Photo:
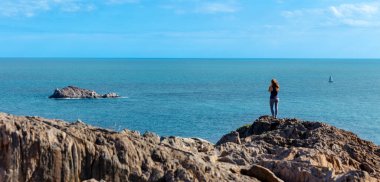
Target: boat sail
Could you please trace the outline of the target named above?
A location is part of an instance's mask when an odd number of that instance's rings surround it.
[[[334,82],[332,76],[330,76],[329,79],[329,83],[333,83]]]

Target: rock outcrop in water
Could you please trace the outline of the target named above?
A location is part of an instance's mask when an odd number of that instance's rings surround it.
[[[222,137],[218,144],[214,145],[204,140],[195,138],[160,137],[152,133],[139,134],[138,132],[126,130],[116,132],[87,125],[82,122],[69,123],[58,120],[51,120],[38,117],[23,117],[0,113],[0,181],[82,181],[86,180],[127,181],[266,181],[272,182],[289,181],[380,181],[380,147],[370,142],[362,140],[352,133],[318,122],[304,122],[294,119],[272,119],[268,117],[261,117],[252,124],[243,127]]]
[[[51,96],[48,97],[51,98],[61,99],[65,98],[114,98],[121,97],[115,93],[110,93],[101,95],[92,90],[85,89],[73,86],[70,86],[60,89],[57,88]]]

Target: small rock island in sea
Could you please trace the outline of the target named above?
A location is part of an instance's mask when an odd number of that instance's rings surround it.
[[[110,93],[101,95],[96,92],[92,90],[85,89],[73,86],[67,86],[67,87],[60,89],[57,88],[51,96],[48,97],[51,98],[59,99],[70,98],[76,99],[80,98],[116,98],[121,97],[115,93]]]
[[[296,182],[358,181],[373,182],[380,181],[380,147],[368,141],[361,139],[354,134],[323,123],[302,121],[295,119],[275,119],[265,116],[222,137],[215,145],[207,141],[196,138],[164,137],[148,132],[142,135],[138,132],[125,129],[121,133],[91,126],[79,121],[73,123],[36,117],[16,116],[0,112],[0,182],[21,181],[63,181],[68,182],[91,181],[128,181],[137,182],[158,181],[162,182],[191,181],[222,182],[226,181],[247,182],[279,182],[283,181]]]

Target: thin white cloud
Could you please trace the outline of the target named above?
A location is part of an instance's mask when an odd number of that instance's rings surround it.
[[[96,9],[97,5],[106,4],[117,4],[134,3],[138,3],[140,0],[105,0],[101,1],[93,0],[92,1],[88,0],[0,0],[0,16],[11,17],[19,17],[17,16],[26,17],[32,17],[40,13],[45,12],[51,11],[72,12],[76,12],[91,11]]]
[[[65,12],[78,12],[91,11],[97,9],[97,7],[104,5],[112,6],[116,5],[133,4],[144,2],[144,0],[0,0],[0,16],[11,17],[32,17],[44,12],[56,11]],[[167,0],[166,3],[162,7],[166,9],[169,9],[179,14],[189,13],[208,14],[230,13],[234,13],[240,10],[239,1],[237,0]]]
[[[305,9],[289,11],[283,11],[282,15],[287,18],[306,22],[312,20],[318,20],[321,24],[326,25],[344,25],[358,27],[369,27],[380,26],[380,1],[375,1],[373,2],[361,3],[343,4],[331,6],[325,8],[311,9]]]
[[[0,0],[0,15],[9,17],[16,16],[21,16],[30,17],[34,16],[39,13],[49,11],[57,10],[65,12],[89,11],[90,11],[96,8],[92,3],[85,3],[85,1],[77,0]]]
[[[194,13],[201,14],[211,14],[230,13],[234,13],[239,11],[240,10],[239,1],[237,0],[218,0],[220,1],[212,0],[171,0],[170,3],[161,6],[165,9],[171,10],[178,14]]]
[[[20,15],[30,17],[35,15],[36,11],[46,11],[50,9],[50,4],[46,1],[39,0],[35,1],[16,1],[2,0],[4,1],[0,1],[0,15],[5,16],[15,16]]]
[[[233,13],[237,11],[238,11],[238,7],[234,4],[226,3],[204,3],[196,9],[196,12],[203,13],[212,13],[210,14],[219,13]]]
[[[281,15],[287,18],[299,17],[303,15],[304,14],[304,10],[295,10],[291,11],[284,11],[280,14],[283,14]]]
[[[124,4],[129,3],[127,4],[132,3],[138,3],[141,1],[139,0],[107,0],[106,3],[109,4]]]
[[[337,17],[353,17],[364,16],[366,17],[378,14],[379,13],[379,9],[380,3],[364,3],[360,4],[342,4],[338,6],[332,6],[329,8],[332,14]]]

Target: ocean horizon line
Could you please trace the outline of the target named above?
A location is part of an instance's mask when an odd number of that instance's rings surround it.
[[[252,61],[273,60],[314,60],[312,61],[319,60],[325,60],[323,61],[332,60],[342,60],[346,61],[351,60],[373,60],[380,61],[380,58],[291,58],[287,57],[281,58],[268,58],[270,57],[264,58],[247,58],[231,57],[227,58],[219,57],[221,58],[215,57],[209,57],[211,58],[203,57],[0,57],[0,61],[3,60],[10,60],[8,59],[14,60],[18,59],[19,60],[49,60],[53,59],[58,60],[66,60],[70,59],[83,60],[100,60],[104,59],[121,60],[126,60],[124,61],[133,60],[245,60]]]

